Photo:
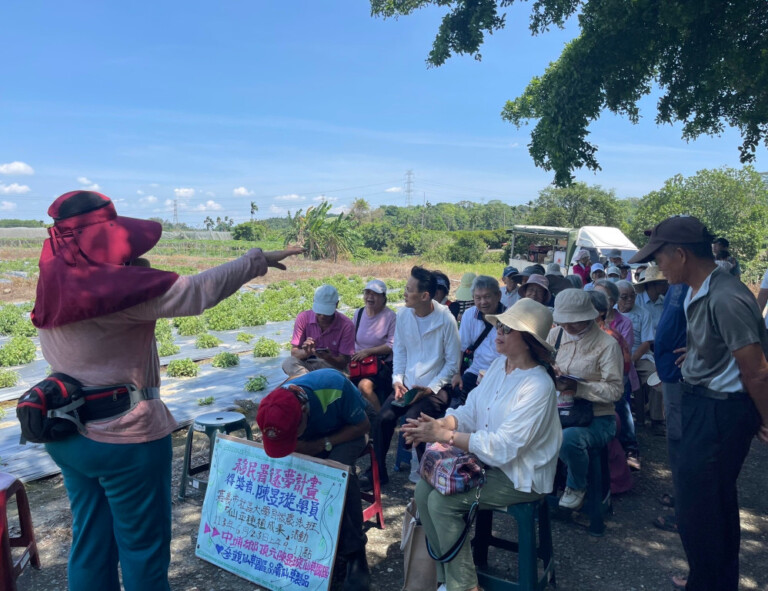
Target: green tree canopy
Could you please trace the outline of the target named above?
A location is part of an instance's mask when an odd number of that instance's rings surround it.
[[[657,84],[662,93],[657,106],[656,123],[683,122],[683,139],[722,133],[726,124],[740,130],[743,142],[739,149],[741,162],[751,162],[760,143],[768,144],[768,6],[765,0],[691,0],[680,3],[662,0],[536,0],[531,11],[530,28],[533,34],[545,33],[552,25],[562,27],[567,19],[577,13],[581,34],[567,45],[560,57],[542,75],[534,78],[520,96],[506,103],[501,117],[519,126],[536,119],[528,149],[536,165],[554,173],[555,184],[563,187],[572,181],[575,168],[599,169],[595,145],[587,141],[589,124],[605,109],[628,117],[634,123],[639,119],[638,101]],[[513,4],[515,0],[371,0],[372,15],[394,18],[432,4],[451,8],[441,23],[427,61],[432,66],[440,66],[453,54],[470,54],[480,60],[479,51],[485,36],[505,27],[503,9]]]
[[[731,245],[731,250],[741,258],[748,260],[754,258],[763,245],[768,231],[768,186],[751,166],[740,169],[724,168],[712,170],[703,170],[690,177],[676,176],[667,180],[662,188],[643,197],[636,211],[630,238],[639,246],[647,242],[644,231],[670,216],[681,214],[693,215],[700,219],[714,235],[726,237]]]
[[[527,220],[527,224],[576,228],[587,225],[612,226],[618,227],[621,222],[621,207],[613,191],[607,191],[598,186],[589,186],[584,183],[575,183],[568,187],[549,187],[542,190],[537,200],[532,203],[532,208]]]

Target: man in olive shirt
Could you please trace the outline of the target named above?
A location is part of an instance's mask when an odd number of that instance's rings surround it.
[[[691,287],[683,303],[687,320],[687,353],[682,366],[682,429],[677,466],[673,470],[679,531],[689,564],[689,578],[674,580],[689,590],[736,591],[739,583],[738,564],[740,529],[736,482],[754,436],[768,442],[768,334],[753,295],[738,279],[716,266],[710,247],[713,237],[697,218],[686,216],[676,216],[659,223],[650,233],[649,243],[631,259],[630,263],[654,260],[671,283],[684,283]]]

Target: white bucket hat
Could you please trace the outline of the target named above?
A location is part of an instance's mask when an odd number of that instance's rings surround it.
[[[582,290],[574,289],[566,289],[558,294],[555,300],[553,319],[558,324],[579,322],[593,320],[599,315],[597,311],[592,305],[589,293]]]
[[[552,326],[552,314],[547,307],[529,298],[519,300],[502,314],[496,315],[486,315],[486,319],[492,326],[498,322],[520,332],[525,332],[530,334],[550,352],[554,352],[554,347],[547,343],[546,338]]]

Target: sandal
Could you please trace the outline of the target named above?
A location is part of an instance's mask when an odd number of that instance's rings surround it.
[[[687,584],[687,577],[673,576],[672,575],[671,580],[673,587],[676,591],[685,591]]]
[[[653,520],[652,524],[659,529],[670,532],[674,533],[678,533],[676,517],[673,515],[664,516],[662,515]]]
[[[668,493],[663,493],[659,498],[659,503],[666,507],[674,508],[674,496]]]

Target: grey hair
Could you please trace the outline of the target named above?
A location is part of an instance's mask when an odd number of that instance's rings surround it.
[[[572,274],[565,277],[571,283],[573,288],[579,289],[583,289],[584,285],[581,276],[574,274]]]
[[[634,292],[634,286],[630,281],[624,280],[620,280],[616,282],[615,283],[615,284],[619,290],[623,288],[628,289]]]
[[[601,287],[605,289],[609,294],[609,299],[613,300],[614,305],[618,303],[620,294],[618,283],[607,279],[600,279],[594,283],[595,287]],[[625,280],[621,280],[625,283],[630,283]]]
[[[497,279],[493,277],[485,275],[477,275],[472,283],[471,290],[473,297],[475,289],[485,289],[491,291],[492,294],[501,293],[500,287]]]
[[[595,290],[588,291],[593,307],[602,315],[607,313],[609,307],[609,303],[608,298],[605,293]]]

